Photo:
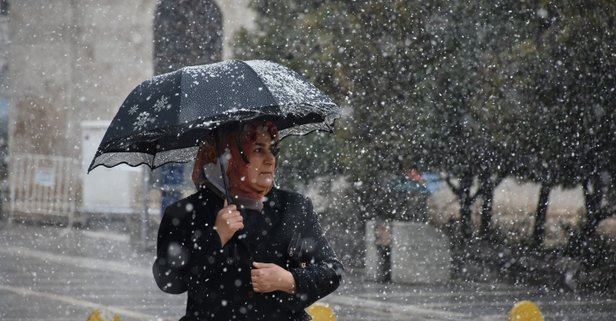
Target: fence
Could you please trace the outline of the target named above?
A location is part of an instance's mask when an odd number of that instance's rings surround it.
[[[75,174],[81,167],[79,161],[74,159],[56,156],[27,154],[12,156],[9,163],[9,191],[10,198],[9,203],[10,215],[11,220],[22,216],[46,220],[56,218],[66,218],[71,225],[75,218],[77,190],[79,183]]]

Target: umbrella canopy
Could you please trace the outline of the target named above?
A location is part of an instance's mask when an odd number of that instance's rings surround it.
[[[269,61],[259,60],[248,61],[230,60],[213,64],[185,67],[176,71],[154,77],[138,85],[127,97],[109,126],[89,167],[88,172],[100,165],[111,167],[120,164],[134,166],[145,164],[153,169],[167,163],[193,161],[199,146],[211,131],[224,125],[261,118],[274,121],[280,131],[281,139],[289,135],[302,135],[316,130],[331,131],[334,121],[339,115],[339,107],[332,100],[294,71],[286,67]]]

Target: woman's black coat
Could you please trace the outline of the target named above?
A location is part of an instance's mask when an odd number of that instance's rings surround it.
[[[335,290],[341,281],[342,266],[325,238],[310,201],[299,194],[274,188],[267,196],[262,212],[253,211],[244,215],[245,228],[248,232],[239,233],[222,247],[220,239],[214,227],[217,213],[223,206],[223,200],[205,188],[192,195],[171,205],[166,209],[159,228],[157,246],[157,257],[153,267],[154,278],[162,291],[175,294],[188,292],[186,315],[182,320],[309,320],[304,309]],[[290,271],[296,280],[296,294],[289,294],[279,291],[266,294],[255,293],[252,288],[250,272],[253,261],[267,263],[274,263]]]

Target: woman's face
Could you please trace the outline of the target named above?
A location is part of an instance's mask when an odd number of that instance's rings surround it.
[[[248,180],[250,186],[258,193],[264,193],[268,191],[272,188],[273,184],[276,166],[276,158],[274,152],[274,148],[277,148],[273,139],[267,131],[257,131],[256,139],[250,147],[251,151],[247,153],[249,162],[247,165],[246,176],[244,179]]]

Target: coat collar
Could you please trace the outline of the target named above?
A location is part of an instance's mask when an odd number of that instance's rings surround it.
[[[264,210],[267,209],[271,209],[275,210],[280,208],[281,206],[280,201],[280,197],[279,193],[280,193],[279,189],[278,189],[274,187],[269,193],[265,196],[266,198],[264,202]]]
[[[272,210],[278,209],[282,206],[280,202],[280,190],[274,186],[270,191],[265,197],[266,198],[263,205],[264,211],[267,209],[274,209]],[[224,200],[224,194],[220,193],[214,188],[206,184],[200,184],[198,192],[205,196],[213,196],[220,201]]]
[[[264,231],[267,238],[271,237],[271,232],[278,224],[281,220],[284,214],[282,210],[282,206],[280,200],[279,190],[274,188],[266,195],[266,199],[264,202],[264,206],[262,212],[264,216],[265,222]]]

